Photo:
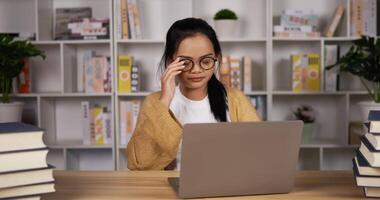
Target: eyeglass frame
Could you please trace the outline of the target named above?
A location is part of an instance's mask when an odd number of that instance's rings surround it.
[[[210,56],[205,56],[207,57],[203,57],[200,59],[198,59],[198,65],[204,70],[209,70],[215,67],[216,62],[217,64],[218,59],[214,57]],[[206,69],[201,65],[201,61],[204,59],[206,59],[206,58],[210,59],[211,58],[214,62],[213,66],[207,69]],[[192,65],[192,67],[187,70],[181,70],[184,72],[190,71],[194,68],[195,64],[195,61],[194,63],[193,59],[182,57],[180,57],[180,61],[185,61],[183,60],[190,61],[191,61]]]

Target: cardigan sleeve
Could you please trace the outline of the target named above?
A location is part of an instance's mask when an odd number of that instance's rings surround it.
[[[258,114],[257,114],[256,110],[252,105],[248,98],[242,91],[235,89],[231,89],[231,92],[234,98],[232,99],[234,100],[236,105],[236,109],[237,121],[243,121],[241,122],[248,121],[262,121]]]
[[[148,96],[144,101],[141,107],[136,127],[134,132],[127,146],[126,153],[129,170],[162,170],[172,162],[176,157],[177,152],[182,135],[182,127],[167,107],[160,101],[152,96]]]

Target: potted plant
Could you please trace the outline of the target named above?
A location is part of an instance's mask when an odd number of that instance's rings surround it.
[[[25,59],[31,57],[40,56],[45,59],[44,53],[38,49],[30,42],[26,40],[17,40],[13,37],[4,34],[0,34],[0,90],[2,95],[0,105],[0,122],[8,122],[21,121],[22,112],[22,108],[23,104],[20,102],[11,102],[10,94],[12,90],[13,79],[19,75],[24,65]]]
[[[315,113],[314,109],[310,106],[306,105],[302,105],[298,107],[297,108],[293,113],[296,119],[301,120],[304,122],[303,132],[302,139],[302,143],[306,144],[311,142],[312,134],[314,125],[315,117]]]
[[[341,72],[348,72],[356,76],[358,76],[361,82],[366,89],[372,100],[373,101],[366,101],[358,103],[360,107],[363,121],[367,121],[369,110],[380,110],[380,40],[375,38],[366,36],[363,36],[359,39],[354,41],[348,52],[335,64],[326,68],[329,69],[338,66]]]
[[[224,38],[231,38],[235,36],[237,27],[237,22],[238,18],[236,14],[232,10],[228,9],[221,9],[215,14],[213,20],[214,18],[215,28],[217,33],[219,37]]]

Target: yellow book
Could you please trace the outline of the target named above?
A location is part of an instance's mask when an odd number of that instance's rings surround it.
[[[131,80],[132,60],[132,56],[128,55],[121,55],[123,56],[118,56],[118,91],[121,93],[130,93],[131,91]]]
[[[304,69],[306,64],[305,62],[304,55],[300,54],[293,54],[295,55],[291,55],[292,67],[292,88],[293,92],[301,92],[303,89],[303,77]]]
[[[97,105],[92,108],[91,109],[91,113],[94,126],[94,134],[95,144],[104,144],[104,135],[103,137],[104,127],[105,129],[103,122],[103,108]]]
[[[320,84],[321,80],[320,75],[320,55],[318,54],[308,54],[308,64],[306,74],[305,89],[310,92],[316,92],[320,91]]]

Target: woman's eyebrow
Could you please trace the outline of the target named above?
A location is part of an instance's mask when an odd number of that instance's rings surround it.
[[[192,57],[188,56],[180,55],[177,57],[187,58],[192,59]],[[208,53],[210,54],[206,54],[200,57],[201,58],[206,57],[214,54],[212,53]]]

